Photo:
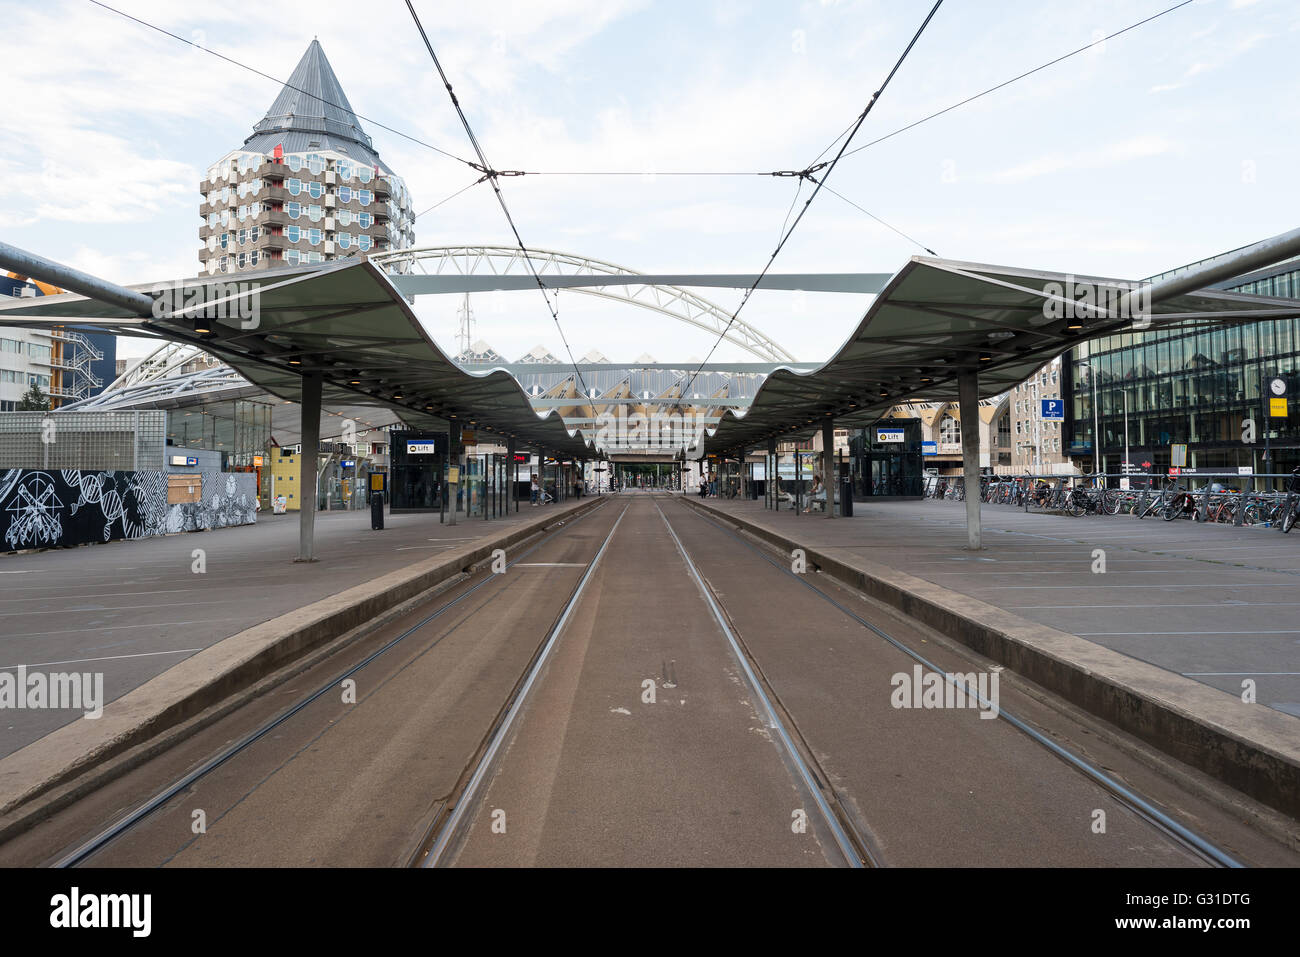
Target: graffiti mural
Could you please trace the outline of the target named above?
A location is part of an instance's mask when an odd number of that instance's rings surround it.
[[[202,501],[169,506],[167,474],[160,471],[97,471],[9,469],[0,472],[0,551],[75,545],[116,540],[137,540],[156,535],[255,523],[257,505],[254,475],[212,472],[202,474]]]
[[[256,476],[246,473],[228,473],[207,470],[200,472],[202,496],[198,502],[167,505],[166,530],[168,534],[189,531],[194,531],[255,523],[257,510]]]

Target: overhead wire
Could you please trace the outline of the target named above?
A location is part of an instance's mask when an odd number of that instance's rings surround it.
[[[406,5],[478,159],[478,164],[470,163],[472,167],[480,171],[491,186],[527,266],[543,297],[574,370],[577,384],[582,396],[586,399],[593,423],[595,418],[593,396],[589,395],[585,382],[559,318],[558,303],[553,305],[549,294],[533,262],[507,205],[498,181],[501,175],[524,175],[518,171],[498,171],[491,166],[479,141],[472,128],[411,1],[406,0]]]
[[[793,222],[785,232],[754,282],[746,290],[738,306],[703,360],[692,374],[682,393],[689,392],[702,368],[706,365],[767,273],[813,202],[870,113],[935,15],[944,0],[937,0],[881,84],[857,118],[834,158],[829,163],[821,164],[826,170],[820,179],[812,178],[812,169],[793,174],[803,179],[810,178],[816,185]]]
[[[1157,13],[1040,65],[897,129],[872,141],[863,144],[844,154],[845,158],[849,157],[936,118],[970,103],[1077,55],[1166,15],[1190,4],[1195,0],[1182,0],[1182,1]]]
[[[179,41],[247,71],[317,100],[335,108],[351,112],[359,119],[472,168],[475,166],[471,161],[374,119],[351,110],[345,105],[332,102],[275,77],[254,67],[181,36],[166,29],[97,0],[87,0],[93,4],[138,24]]]
[[[918,240],[882,219],[826,184],[824,188],[833,195],[857,209],[881,225],[895,233],[909,242],[916,245],[932,256],[938,257],[938,253],[926,246]]]

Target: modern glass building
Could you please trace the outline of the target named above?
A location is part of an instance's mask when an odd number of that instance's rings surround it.
[[[1086,342],[1067,353],[1066,402],[1069,451],[1085,469],[1120,473],[1127,446],[1130,462],[1144,471],[1166,472],[1171,464],[1171,444],[1187,444],[1187,467],[1202,470],[1289,473],[1300,461],[1300,318],[1237,323],[1207,322],[1186,329],[1135,331]],[[1217,285],[1231,291],[1300,299],[1300,260],[1292,260]],[[1265,418],[1269,380],[1284,379],[1290,414],[1285,418]],[[1256,422],[1255,443],[1243,442],[1244,420]],[[1266,422],[1271,465],[1264,462]],[[1182,271],[1176,270],[1151,279],[1162,279]]]

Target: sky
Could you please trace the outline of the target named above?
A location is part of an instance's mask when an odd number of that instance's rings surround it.
[[[499,181],[524,243],[650,272],[759,272],[772,254],[787,219],[811,194],[796,179],[753,174],[807,168],[853,125],[928,12],[933,0],[770,0],[490,0],[466,5],[417,0],[415,7],[491,165],[534,174]],[[948,259],[1137,279],[1294,228],[1300,75],[1294,68],[1300,8],[1293,0],[1195,0],[1132,31],[841,160],[826,183],[896,231],[825,190],[817,196],[772,267],[777,272],[893,272],[927,248]],[[199,180],[210,164],[243,144],[281,85],[83,0],[0,3],[9,44],[0,66],[0,238],[122,284],[178,278],[198,272]],[[317,37],[382,159],[403,177],[422,211],[477,179],[470,167],[377,126],[377,122],[464,158],[473,153],[404,2],[301,2],[204,4],[119,0],[111,5],[283,81]],[[1174,5],[1179,0],[946,0],[855,135],[855,148]],[[559,296],[560,325],[577,357],[595,348],[613,360],[702,358],[714,344],[712,334],[653,312],[567,291]],[[870,297],[759,291],[739,315],[805,362],[829,359],[861,318]],[[474,297],[476,334],[512,360],[539,343],[564,358],[560,332],[536,290]],[[485,183],[420,216],[417,245],[514,244],[504,215]],[[454,352],[460,297],[421,297],[416,311],[440,345]],[[742,289],[697,290],[729,314],[740,304]],[[724,342],[715,360],[754,358]],[[142,355],[150,346],[136,339],[118,355]]]

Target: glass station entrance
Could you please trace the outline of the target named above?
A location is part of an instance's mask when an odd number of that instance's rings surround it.
[[[879,419],[872,427],[858,430],[850,436],[849,444],[854,494],[855,498],[920,498],[923,492],[922,441],[921,421],[916,418]]]

